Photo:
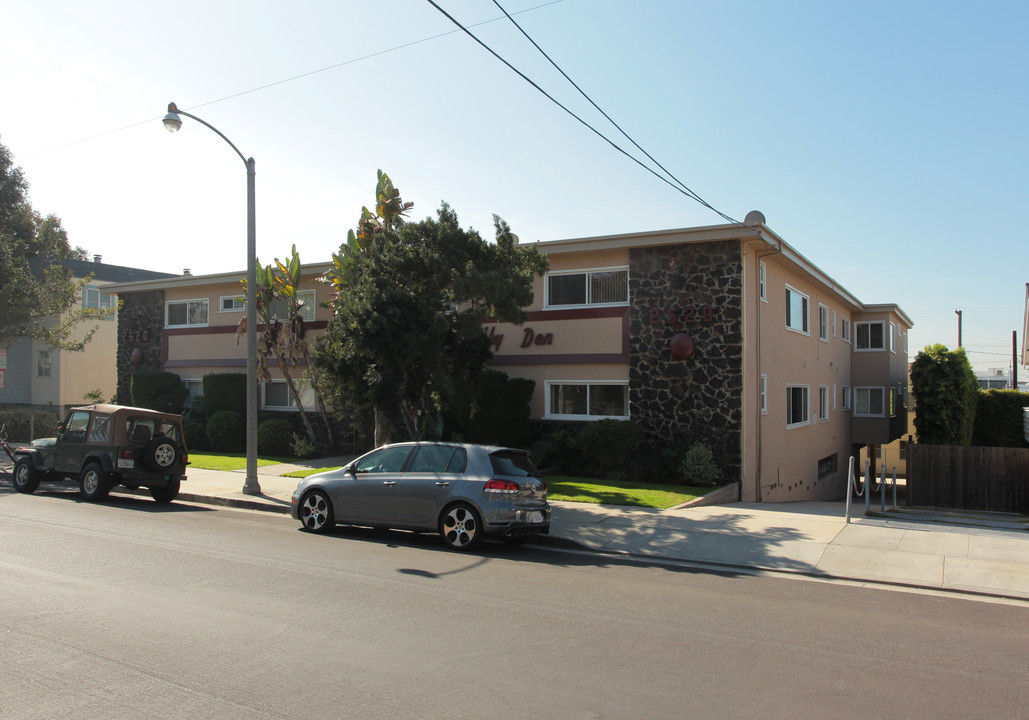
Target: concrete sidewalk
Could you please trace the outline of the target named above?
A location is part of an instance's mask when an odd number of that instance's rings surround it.
[[[631,557],[701,563],[731,569],[765,570],[810,576],[1029,600],[1029,517],[984,515],[971,519],[941,513],[886,513],[887,517],[865,517],[863,503],[853,509],[853,522],[846,523],[844,502],[769,504],[730,504],[656,510],[553,501],[551,533],[532,543],[570,547]],[[314,465],[266,465],[257,471],[262,494],[253,496],[241,493],[246,473],[189,469],[179,500],[288,514],[297,479],[282,474]],[[320,462],[320,467],[341,465],[344,457]],[[957,522],[974,522],[977,526],[961,526]]]

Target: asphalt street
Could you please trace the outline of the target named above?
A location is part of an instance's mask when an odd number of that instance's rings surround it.
[[[437,536],[343,528],[326,537],[308,535],[283,516],[176,503],[162,508],[148,499],[118,496],[99,506],[81,502],[74,489],[26,496],[0,488],[0,665],[0,717],[11,720],[35,718],[444,718],[463,716],[498,718],[654,718],[795,717],[1018,718],[1029,714],[1029,672],[1025,650],[1027,611],[1025,604],[997,604],[812,581],[723,573],[490,543],[474,556],[445,551]]]

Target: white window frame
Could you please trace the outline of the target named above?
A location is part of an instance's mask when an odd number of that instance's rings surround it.
[[[785,312],[785,327],[790,331],[810,336],[810,300],[809,296],[787,284],[785,287],[785,299],[786,303]],[[795,327],[790,324],[792,317],[792,308],[791,293],[799,296],[802,300],[802,328]]]
[[[265,410],[276,411],[292,411],[297,412],[296,406],[293,402],[290,393],[288,385],[284,379],[274,379],[261,385],[261,408]],[[301,380],[294,379],[294,383],[300,387],[301,401],[305,410],[314,410],[316,397],[314,391],[313,386]],[[267,393],[267,385],[281,386],[285,388],[287,397],[287,405],[272,405],[268,404]]]
[[[544,277],[544,310],[560,310],[587,307],[612,307],[625,306],[629,304],[629,266],[612,266],[610,267],[589,268],[574,270],[567,270],[548,272]],[[592,302],[590,296],[591,285],[589,276],[594,273],[615,272],[624,272],[626,276],[626,299],[622,301],[603,303]],[[586,294],[585,303],[572,303],[555,305],[550,302],[550,278],[556,276],[586,275]]]
[[[221,296],[219,299],[219,313],[232,313],[243,312],[245,309],[245,299],[241,296]],[[230,301],[230,307],[226,307],[226,301]]]
[[[896,354],[896,343],[897,325],[890,321],[889,326],[889,351],[894,354]]]
[[[36,351],[36,371],[35,376],[38,378],[52,378],[53,357],[51,349],[42,349]]]
[[[802,427],[810,425],[810,389],[808,385],[802,384],[788,384],[786,387],[786,429],[790,429]],[[798,421],[795,417],[791,423],[790,414],[793,406],[792,393],[795,389],[802,392],[804,401],[804,407],[801,414],[803,419]]]
[[[316,292],[313,288],[309,290],[301,290],[297,292],[297,297],[305,303],[301,308],[300,315],[305,322],[313,322],[315,318],[316,308]],[[283,321],[286,318],[278,318]]]
[[[886,333],[887,329],[884,321],[880,320],[876,321],[862,321],[854,323],[854,352],[884,352],[887,345]],[[881,327],[883,343],[882,347],[871,347],[871,334],[870,330],[872,325],[877,325]],[[859,345],[860,335],[860,331],[862,327],[868,327],[868,347],[862,347]]]
[[[88,309],[107,310],[117,308],[117,299],[115,295],[104,293],[101,286],[91,284],[83,286],[83,290],[82,305],[83,309]],[[96,293],[96,304],[91,304],[89,295],[94,292]],[[116,317],[112,314],[102,318],[106,320],[112,320]]]
[[[881,418],[886,417],[887,406],[887,401],[886,388],[881,386],[863,386],[853,388],[854,398],[853,409],[854,417],[864,417]],[[878,413],[873,413],[869,411],[863,412],[860,411],[860,397],[867,394],[867,409],[871,409],[871,397],[873,392],[879,392],[882,411]]]
[[[841,386],[841,408],[845,411],[849,411],[853,408],[851,406],[852,400],[852,388],[849,386]]]
[[[202,378],[180,378],[180,381],[183,387],[187,388],[187,395],[185,401],[185,407],[192,407],[194,399],[203,398],[203,382]],[[191,385],[195,386],[199,385],[200,393],[191,392]]]
[[[759,286],[759,297],[761,301],[766,303],[768,302],[767,295],[767,270],[765,262],[760,262],[758,270]]]
[[[836,383],[833,383],[832,388],[832,410],[838,410],[837,401],[837,387]]]
[[[829,342],[829,308],[823,304],[819,303],[818,305],[819,327],[819,339],[824,342]]]
[[[760,410],[761,414],[768,414],[767,393],[767,374],[762,374],[760,380],[760,386],[759,390],[760,394]]]
[[[544,384],[545,400],[544,419],[569,420],[582,420],[593,421],[605,419],[611,419],[626,420],[630,419],[631,411],[629,407],[628,388],[628,381],[567,380],[546,380]],[[589,415],[589,395],[591,388],[598,386],[616,386],[625,388],[625,415]],[[585,385],[587,389],[587,414],[576,414],[555,412],[551,404],[552,395],[551,388],[563,385]]]
[[[829,386],[825,385],[821,385],[819,388],[819,407],[818,422],[829,422]]]
[[[210,317],[209,298],[206,297],[202,298],[192,298],[179,300],[165,301],[165,328],[182,328],[205,327],[209,326]],[[188,323],[189,313],[187,306],[187,323],[183,324],[171,324],[169,321],[169,310],[172,305],[186,304],[190,303],[204,303],[207,307],[207,321],[200,323]]]
[[[846,317],[842,317],[840,320],[841,324],[841,340],[849,344],[851,342],[851,323],[850,319]]]

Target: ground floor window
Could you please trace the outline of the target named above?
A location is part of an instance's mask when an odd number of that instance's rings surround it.
[[[787,386],[787,427],[798,427],[810,424],[809,413],[809,388],[806,386]]]
[[[267,409],[278,410],[296,409],[288,386],[285,381],[277,381],[264,384],[264,400],[263,407]],[[314,389],[305,383],[297,383],[300,393],[302,403],[305,409],[315,409],[315,396]]]
[[[197,398],[203,399],[203,381],[195,379],[182,379],[182,384],[187,390],[187,394],[184,405],[188,408],[192,407]]]
[[[550,417],[573,418],[579,419],[590,418],[619,418],[624,419],[629,417],[628,400],[628,383],[547,382],[547,402],[546,415]]]

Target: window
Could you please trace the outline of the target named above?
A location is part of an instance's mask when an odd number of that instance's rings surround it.
[[[439,474],[458,474],[463,473],[467,465],[467,455],[465,449],[446,445],[427,445],[418,447],[408,472],[419,472]]]
[[[114,295],[107,294],[102,292],[95,286],[88,285],[83,287],[83,309],[89,309],[108,310],[117,307],[117,301]],[[103,319],[114,319],[114,315],[109,315]]]
[[[876,322],[859,322],[855,324],[856,338],[855,349],[859,351],[881,351],[885,349],[884,324],[881,320]]]
[[[402,471],[412,446],[395,446],[383,448],[368,454],[353,468],[356,473],[393,473]]]
[[[847,386],[842,386],[841,391],[841,406],[843,410],[851,410],[851,387]]]
[[[854,395],[854,413],[855,417],[884,417],[885,388],[879,387],[856,387],[853,389]]]
[[[760,262],[758,272],[759,280],[759,296],[761,301],[767,302],[766,285],[766,266],[764,262]]]
[[[182,384],[187,390],[187,395],[184,405],[188,408],[192,407],[195,400],[203,398],[203,381],[194,379],[182,379]]]
[[[88,442],[93,443],[105,443],[110,441],[111,418],[107,415],[94,415],[92,426],[89,432]]]
[[[37,360],[36,377],[51,377],[51,350],[39,350],[37,353]]]
[[[166,302],[166,327],[177,327],[208,326],[208,298]]]
[[[612,305],[628,303],[628,269],[604,269],[591,271],[573,273],[547,274],[545,286],[546,294],[545,307],[558,307],[580,305]]]
[[[828,386],[820,386],[819,391],[819,413],[818,418],[819,422],[829,422],[829,390]]]
[[[295,410],[296,406],[291,395],[288,384],[284,381],[278,381],[264,384],[264,408],[269,409]],[[302,405],[306,409],[313,409],[315,405],[315,394],[313,388],[305,383],[294,380],[300,393]]]
[[[767,375],[763,374],[762,373],[760,383],[760,406],[762,414],[767,414]]]
[[[224,296],[220,298],[219,307],[219,312],[242,312],[245,308],[245,299],[241,296]]]
[[[826,306],[819,304],[819,339],[828,342],[829,340],[829,311]]]
[[[315,290],[304,290],[297,293],[298,298],[303,304],[300,309],[299,315],[306,322],[315,321]],[[271,304],[269,309],[272,316],[284,320],[287,316],[286,308],[280,301],[274,300]]]
[[[792,330],[806,334],[809,334],[808,308],[808,297],[787,285],[785,289],[786,309],[786,327]]]
[[[889,332],[889,349],[891,353],[896,353],[896,347],[897,327],[892,321],[889,325],[890,334]]]
[[[806,386],[787,386],[787,428],[804,426],[810,424],[809,413],[809,388]]]
[[[573,418],[629,418],[628,402],[628,383],[551,383],[547,382],[547,416]]]
[[[849,318],[841,318],[840,325],[840,333],[842,341],[849,343],[851,342],[851,324]]]
[[[837,410],[837,393],[836,384],[834,383],[832,387],[832,398],[833,410]]]
[[[889,404],[888,403],[889,416],[890,418],[896,417],[896,404],[897,394],[895,388],[891,387],[889,390],[889,398],[888,396]]]

